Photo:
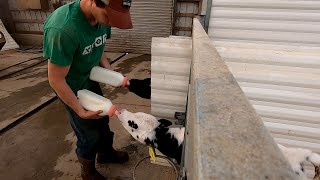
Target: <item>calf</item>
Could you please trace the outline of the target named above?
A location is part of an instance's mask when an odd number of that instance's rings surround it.
[[[291,148],[285,147],[279,144],[278,145],[278,146],[290,164],[294,172],[302,178],[300,179],[307,179],[304,168],[305,163],[308,162],[312,163],[315,167],[315,173],[314,180],[320,180],[320,172],[319,168],[320,164],[320,155],[312,152],[311,150],[299,148]]]
[[[116,114],[121,122],[124,128],[131,134],[133,138],[144,144],[151,146],[159,150],[163,154],[167,156],[176,160],[179,165],[181,161],[182,149],[183,145],[185,128],[184,127],[178,128],[180,127],[168,127],[173,124],[169,120],[163,119],[158,120],[152,115],[140,112],[136,113],[132,113],[126,110],[121,110],[119,113],[117,110]]]

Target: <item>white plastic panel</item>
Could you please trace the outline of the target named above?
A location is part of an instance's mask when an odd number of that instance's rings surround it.
[[[320,64],[320,1],[308,0],[269,0],[265,1],[255,0],[213,0],[208,33],[213,43],[226,63],[246,95],[274,137],[277,142],[289,146],[307,148],[320,153]]]
[[[171,36],[168,38],[152,38],[152,46],[151,50],[152,54],[151,67],[151,113],[158,117],[165,118],[174,119],[175,112],[185,112],[186,110],[188,88],[189,84],[190,68],[191,61],[192,55],[192,47],[191,38]]]
[[[265,1],[253,0],[214,0],[212,3],[210,22],[208,34],[216,40],[228,41],[233,42],[236,40],[244,42],[250,42],[255,43],[257,48],[261,44],[265,44],[270,43],[277,44],[296,45],[300,46],[302,45],[315,46],[320,43],[320,38],[318,34],[320,27],[320,2],[311,0],[269,0]]]

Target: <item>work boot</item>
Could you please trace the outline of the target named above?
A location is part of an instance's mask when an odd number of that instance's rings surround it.
[[[128,153],[126,152],[118,151],[112,148],[113,149],[109,152],[103,153],[98,153],[97,156],[97,162],[101,164],[108,163],[124,163],[128,161],[129,159]]]
[[[82,180],[105,180],[107,179],[103,176],[96,170],[95,165],[95,161],[93,160],[87,160],[82,158],[78,156],[78,159],[81,165],[81,174]]]

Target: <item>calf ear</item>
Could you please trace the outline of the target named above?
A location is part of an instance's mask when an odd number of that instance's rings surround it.
[[[159,119],[161,120],[157,120],[160,122],[160,126],[163,127],[167,127],[173,124],[172,123],[172,122],[168,120],[164,119]]]

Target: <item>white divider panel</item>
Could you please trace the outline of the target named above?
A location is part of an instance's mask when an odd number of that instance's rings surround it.
[[[152,42],[151,53],[152,57],[151,64],[151,113],[156,116],[163,118],[174,119],[174,112],[185,112],[186,108],[188,87],[189,83],[190,69],[191,60],[192,56],[192,42],[191,38],[171,36],[167,38],[152,38]]]
[[[273,49],[269,49],[271,44],[264,49],[242,46],[244,44],[235,42],[231,43],[222,43],[227,46],[218,46],[217,48],[222,58],[226,63],[244,92],[275,138],[276,141],[285,145],[295,147],[308,148],[316,152],[320,153],[320,133],[320,116],[320,48],[316,47],[308,48],[299,46],[295,47],[290,50],[288,45],[285,50]]]
[[[313,0],[268,0],[264,1],[256,0],[213,0],[212,5],[208,35],[218,41],[252,43],[254,48],[258,48],[263,44],[277,44],[303,46],[317,46],[320,42],[319,29],[320,31],[320,2]]]
[[[226,63],[241,87],[277,142],[287,146],[311,149],[315,152],[320,153],[320,34],[320,1],[308,0],[269,0],[265,1],[255,0],[214,0],[212,5],[209,29],[208,33],[213,43]]]

